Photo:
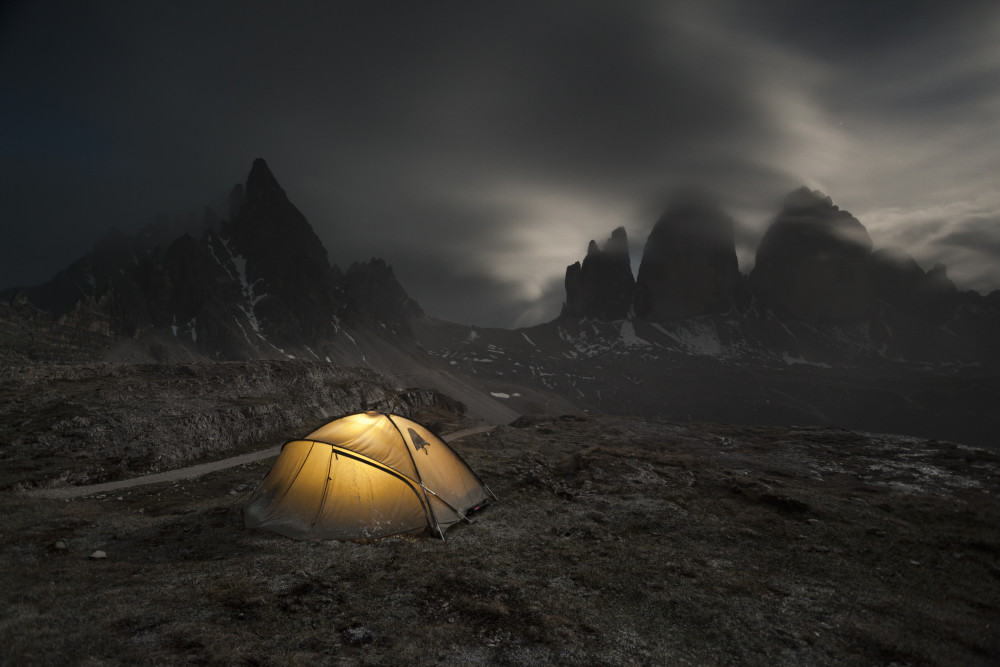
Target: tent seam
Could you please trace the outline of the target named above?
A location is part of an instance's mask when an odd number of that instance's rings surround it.
[[[391,423],[401,439],[413,466],[418,479],[417,481],[424,492],[430,517],[433,521],[432,528],[436,528],[442,539],[445,539],[444,534],[435,514],[429,498],[426,494],[428,490],[423,481],[421,472],[408,445],[405,437],[402,433],[399,426],[392,417],[396,416],[390,413],[384,415]]]

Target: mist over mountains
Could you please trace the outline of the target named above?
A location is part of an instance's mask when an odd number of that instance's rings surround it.
[[[566,268],[566,300],[561,316],[615,320],[633,314],[640,319],[661,323],[724,313],[769,314],[778,319],[822,325],[848,325],[868,321],[876,325],[886,318],[905,316],[915,320],[907,326],[942,325],[952,320],[961,305],[990,312],[1000,306],[1000,290],[984,297],[975,291],[959,292],[941,263],[926,272],[901,248],[890,247],[873,251],[872,241],[862,223],[822,193],[803,187],[791,192],[758,246],[754,269],[746,276],[739,271],[735,247],[735,228],[732,219],[704,193],[692,190],[677,195],[655,225],[646,242],[637,275],[633,280],[626,230],[618,227],[602,249],[592,240],[585,259]]]
[[[754,269],[746,276],[738,271],[732,218],[704,193],[688,189],[673,198],[650,233],[634,275],[625,228],[615,229],[603,246],[592,240],[583,259],[565,269],[565,306],[551,322],[519,330],[485,329],[439,321],[425,314],[383,260],[375,258],[343,268],[330,264],[324,246],[262,159],[254,161],[246,182],[232,189],[226,218],[213,211],[172,221],[162,217],[134,236],[111,230],[91,251],[42,285],[4,291],[0,315],[5,360],[172,362],[294,358],[373,368],[407,384],[416,378],[471,405],[496,423],[525,412],[591,410],[677,419],[719,420],[746,423],[819,423],[977,440],[984,438],[1000,355],[1000,291],[985,296],[957,290],[940,264],[927,272],[900,248],[875,249],[863,224],[824,194],[803,187],[790,193],[759,245]]]

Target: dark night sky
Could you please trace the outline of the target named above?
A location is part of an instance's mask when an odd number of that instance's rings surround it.
[[[865,223],[877,247],[900,244],[925,267],[942,261],[961,288],[1000,288],[1000,3],[988,2],[597,2],[521,2],[10,2],[0,5],[0,287],[42,282],[80,255],[111,226],[134,232],[161,212],[176,215],[219,203],[261,155],[320,235],[333,263],[383,256],[428,314],[464,323],[510,326],[549,320],[559,312],[564,266],[583,257],[590,238],[602,241],[620,224],[629,231],[636,259],[667,192],[694,183],[717,195],[740,225],[740,267],[749,271],[756,242],[786,192],[802,183],[822,190]]]

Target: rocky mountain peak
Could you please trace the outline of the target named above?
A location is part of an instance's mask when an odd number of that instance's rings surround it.
[[[830,197],[821,192],[804,187],[800,187],[789,194],[786,198],[782,209],[771,228],[777,228],[772,236],[772,241],[798,242],[811,247],[817,247],[838,243],[858,246],[857,252],[869,254],[873,245],[865,227],[854,216],[835,205]]]
[[[625,228],[620,226],[613,231],[604,248],[605,252],[614,255],[623,256],[628,257],[629,253],[627,234]]]
[[[293,205],[264,160],[255,160],[244,185],[236,185],[230,196],[231,219],[223,220],[212,211],[172,219],[162,214],[135,235],[113,230],[95,244],[92,250],[43,285],[18,290],[22,298],[73,327],[104,332],[106,346],[121,340],[158,360],[189,358],[193,352],[215,359],[243,359],[286,355],[283,348],[305,349],[316,358],[337,336],[342,318],[352,318],[347,297],[363,308],[361,320],[405,324],[408,317],[422,314],[395,279],[391,268],[380,260],[364,265],[351,276],[351,285],[340,270],[330,264],[324,246],[304,215]]]
[[[281,187],[263,158],[256,158],[253,163],[247,179],[246,190],[246,197],[248,201],[254,203],[271,200],[288,201],[287,195]]]
[[[809,211],[817,208],[821,208],[839,210],[837,206],[833,204],[831,197],[817,190],[813,190],[805,186],[800,186],[786,195],[783,206],[784,211]]]
[[[729,311],[742,285],[734,243],[734,223],[708,195],[699,191],[688,191],[676,194],[649,235],[638,272],[635,299],[636,316],[653,321],[666,321]]]
[[[576,318],[586,317],[604,320],[622,319],[628,316],[635,287],[635,280],[632,273],[626,232],[622,226],[614,230],[602,250],[594,240],[589,241],[587,255],[582,263],[577,262],[567,267],[565,277],[566,301],[563,307],[562,316]]]
[[[823,193],[802,187],[789,194],[782,209],[765,234],[758,248],[755,266],[750,275],[750,285],[758,304],[783,318],[819,323],[841,324],[860,321],[870,316],[874,304],[869,268],[872,243],[865,227],[850,213],[840,209]]]
[[[946,266],[937,263],[930,271],[925,273],[913,258],[901,248],[889,247],[873,252],[871,258],[871,277],[874,294],[883,301],[908,314],[935,324],[943,324],[954,314],[958,301],[958,292],[953,282],[948,278]]]
[[[370,318],[382,322],[388,323],[400,330],[409,331],[409,318],[424,316],[419,305],[411,299],[397,279],[391,266],[380,258],[373,258],[368,262],[351,264],[345,275],[345,288],[348,311],[352,317],[366,319]]]
[[[229,195],[228,201],[229,209],[229,215],[230,219],[236,217],[239,213],[246,199],[246,195],[242,183],[237,183],[234,186]]]
[[[240,266],[241,278],[253,294],[254,312],[279,343],[321,338],[327,331],[330,316],[341,305],[332,287],[334,276],[324,246],[306,218],[291,202],[264,160],[258,157],[254,162],[247,178],[244,202],[230,222],[222,228],[220,235],[226,242],[226,249]]]

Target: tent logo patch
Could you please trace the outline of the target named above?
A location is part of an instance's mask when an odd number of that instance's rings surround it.
[[[407,428],[411,440],[416,450],[420,450],[425,448],[429,448],[430,443],[425,440],[416,432],[411,428]],[[425,455],[429,455],[429,449],[424,451]]]

